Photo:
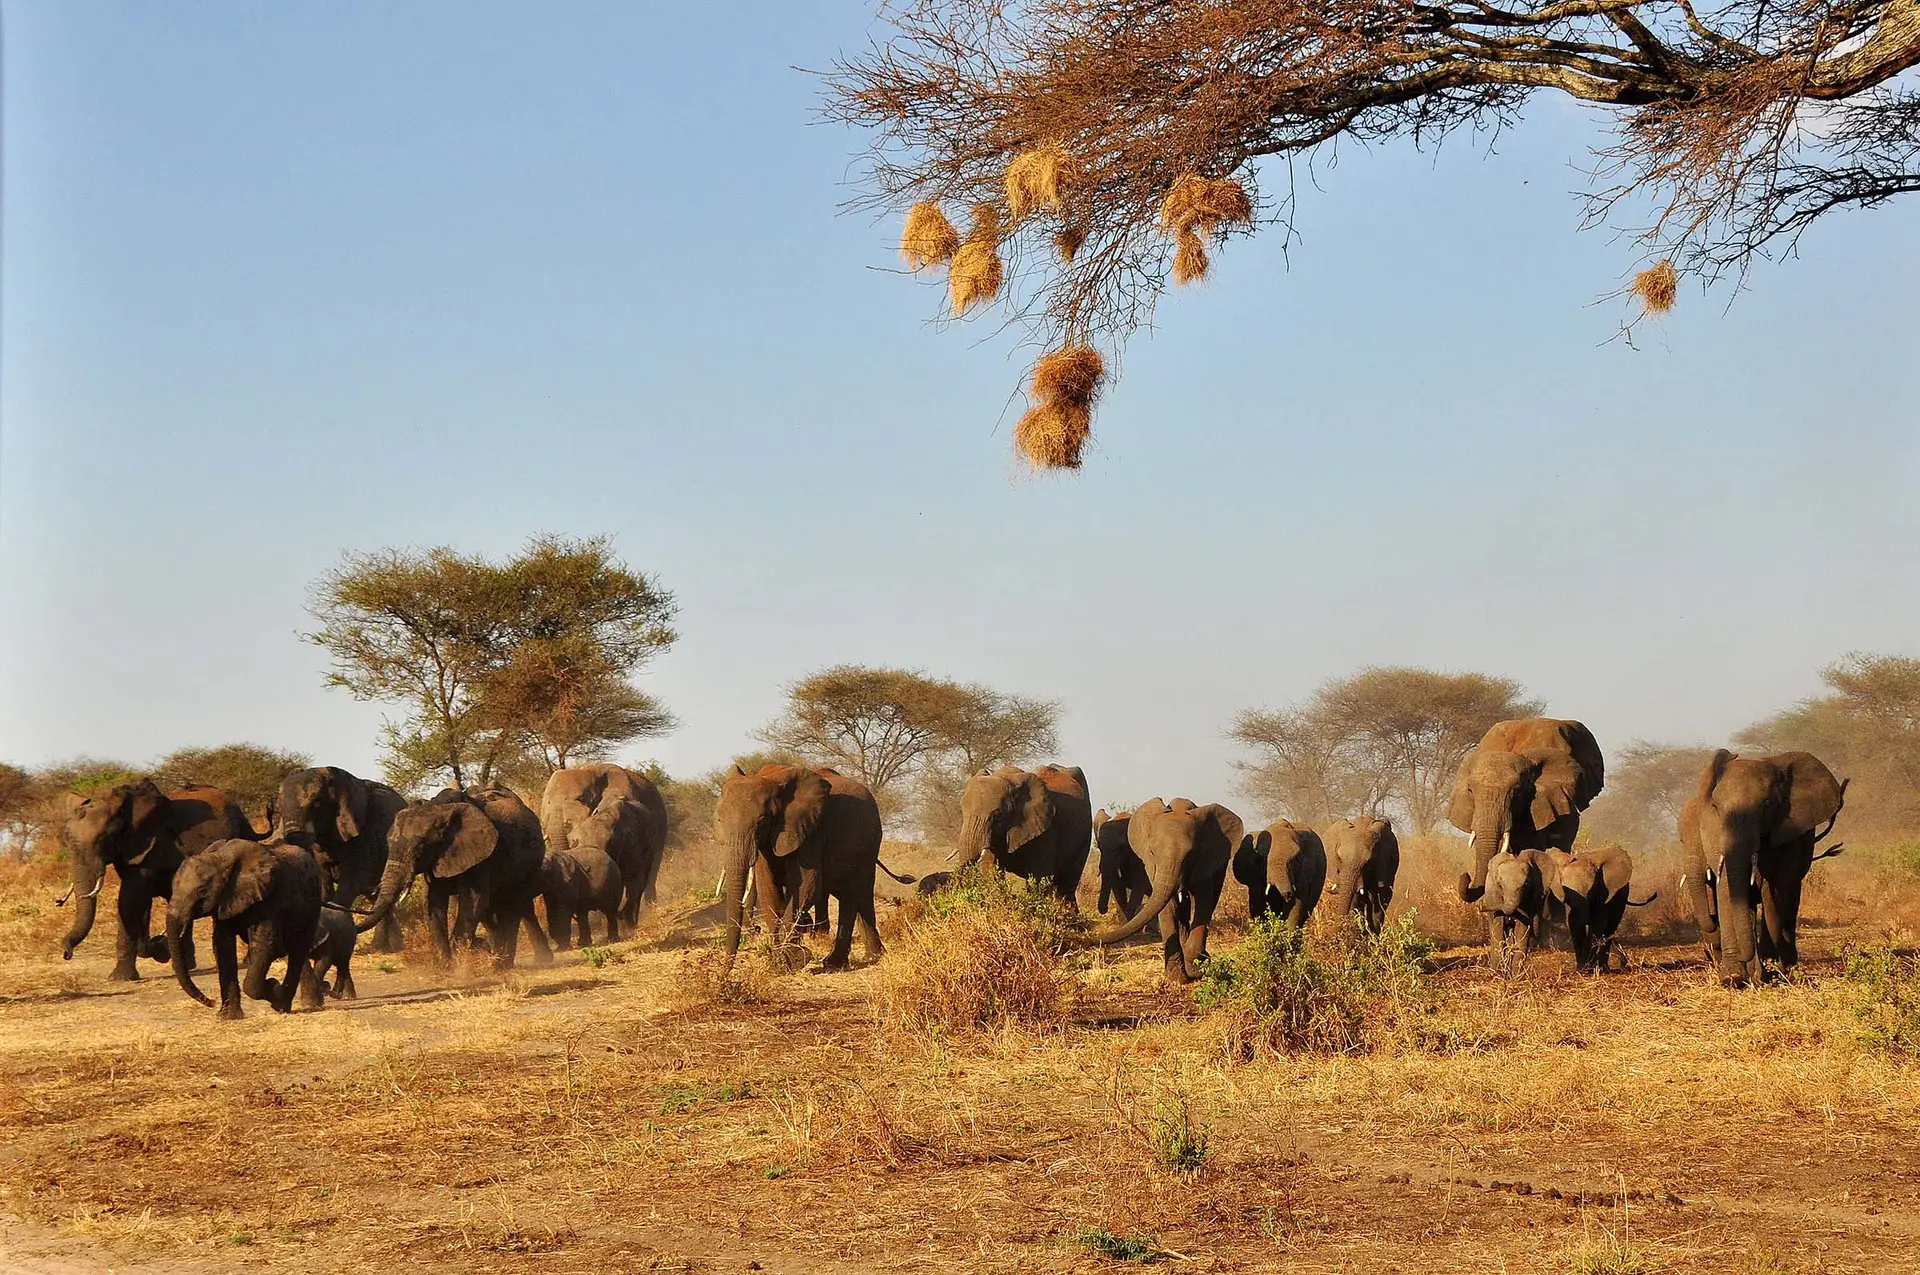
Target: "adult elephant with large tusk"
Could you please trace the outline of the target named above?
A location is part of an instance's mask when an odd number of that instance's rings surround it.
[[[1535,718],[1497,722],[1460,763],[1447,811],[1450,823],[1470,835],[1471,873],[1460,878],[1461,898],[1476,903],[1484,890],[1487,867],[1496,854],[1528,850],[1571,849],[1579,830],[1580,816],[1604,786],[1604,762],[1597,741],[1582,723],[1570,720]]]
[[[1199,963],[1204,959],[1211,918],[1219,900],[1231,859],[1244,838],[1244,825],[1236,814],[1217,804],[1199,806],[1183,797],[1168,803],[1156,798],[1130,813],[1128,844],[1144,865],[1153,888],[1145,903],[1131,919],[1116,927],[1094,933],[1095,942],[1107,945],[1133,937],[1158,917],[1164,942],[1166,978],[1175,983],[1187,983],[1197,977]]]
[[[232,838],[251,840],[257,837],[243,812],[223,789],[193,783],[165,793],[148,778],[118,784],[75,802],[61,835],[70,859],[70,896],[76,913],[61,948],[66,960],[92,929],[108,865],[118,872],[118,953],[111,980],[137,980],[136,958],[165,959],[164,945],[150,940],[153,900],[170,898],[175,874],[183,861],[217,841]]]
[[[1698,922],[1708,958],[1717,964],[1722,981],[1731,987],[1760,983],[1766,961],[1788,970],[1797,962],[1797,920],[1802,886],[1814,860],[1839,852],[1837,845],[1816,856],[1815,845],[1830,833],[1844,804],[1845,787],[1817,757],[1802,751],[1746,759],[1724,749],[1716,751],[1703,770],[1695,796],[1684,805],[1679,822],[1684,862],[1683,886]]]

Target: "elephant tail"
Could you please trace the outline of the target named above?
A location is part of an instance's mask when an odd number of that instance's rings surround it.
[[[1634,900],[1629,898],[1627,902],[1627,906],[1634,907],[1644,907],[1656,901],[1660,896],[1660,892],[1656,890],[1653,894],[1642,900]]]
[[[1124,941],[1137,935],[1163,911],[1178,891],[1180,876],[1179,871],[1172,871],[1165,881],[1156,884],[1154,891],[1142,907],[1129,919],[1115,927],[1097,931],[1092,936],[1095,943],[1103,945]]]
[[[918,878],[911,874],[903,875],[895,872],[884,863],[876,858],[876,863],[879,868],[895,881],[901,884],[914,884]]]

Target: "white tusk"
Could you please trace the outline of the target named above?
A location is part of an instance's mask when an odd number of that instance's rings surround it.
[[[103,871],[99,880],[93,890],[86,896],[82,898],[91,899],[98,895],[104,885],[105,875]]]
[[[1510,832],[1503,833],[1499,849],[1499,853],[1504,853],[1508,852],[1510,841]]]

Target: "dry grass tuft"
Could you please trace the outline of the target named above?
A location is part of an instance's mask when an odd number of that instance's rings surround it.
[[[1210,261],[1201,236],[1189,227],[1178,232],[1178,245],[1173,263],[1172,276],[1176,284],[1183,285],[1204,280],[1208,272]]]
[[[1192,230],[1207,236],[1223,225],[1243,225],[1252,222],[1253,211],[1250,199],[1241,183],[1231,178],[1204,178],[1192,172],[1176,178],[1163,202],[1160,219],[1162,229],[1175,234]]]
[[[1077,996],[1078,979],[1064,959],[1072,927],[1068,912],[1046,890],[1000,874],[967,871],[919,905],[920,916],[906,918],[903,933],[884,965],[876,1008],[879,1017],[909,1031],[938,1031],[963,1034],[1007,1027],[1058,1027]]]
[[[1054,237],[1054,244],[1063,262],[1071,264],[1086,240],[1087,233],[1084,227],[1070,225],[1057,232]]]
[[[1086,406],[1067,403],[1043,403],[1030,408],[1015,425],[1014,438],[1019,452],[1037,469],[1078,469],[1082,463],[1082,453],[1091,433],[1091,413]]]
[[[952,257],[949,276],[949,288],[953,315],[959,316],[979,304],[992,299],[998,292],[1004,280],[1004,268],[992,238],[974,238],[961,245]]]
[[[1671,310],[1676,301],[1678,279],[1677,272],[1670,259],[1663,260],[1635,275],[1629,290],[1639,298],[1646,311],[1651,314],[1663,314]]]
[[[723,978],[726,963],[724,952],[717,948],[700,948],[684,951],[673,974],[673,1000],[682,1008],[711,1004],[764,1005],[780,1001],[784,997],[780,979],[790,961],[789,955],[758,948],[740,951],[729,975]]]
[[[1034,209],[1058,206],[1062,189],[1070,181],[1071,159],[1064,147],[1054,142],[1017,155],[1006,167],[1004,181],[1008,208],[1012,217],[1018,220]]]
[[[901,253],[910,268],[917,271],[932,265],[948,263],[960,246],[960,235],[935,202],[923,201],[913,205],[907,214],[901,240]]]

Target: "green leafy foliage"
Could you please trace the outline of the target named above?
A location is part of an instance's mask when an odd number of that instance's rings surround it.
[[[1920,1055],[1920,956],[1899,953],[1890,947],[1850,948],[1845,952],[1844,978],[1854,1016],[1859,1023],[1861,1040],[1878,1051],[1909,1056]]]
[[[1147,1262],[1155,1255],[1158,1246],[1155,1238],[1149,1235],[1121,1235],[1105,1228],[1081,1227],[1075,1233],[1074,1240],[1077,1245],[1100,1256],[1116,1261],[1135,1262]]]
[[[1211,1150],[1212,1122],[1195,1116],[1191,1101],[1185,1093],[1172,1092],[1162,1096],[1154,1111],[1148,1134],[1149,1144],[1157,1163],[1167,1170],[1187,1175],[1197,1174],[1206,1164]]]

